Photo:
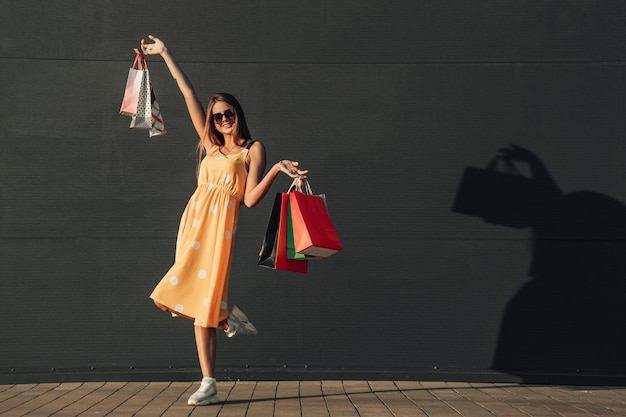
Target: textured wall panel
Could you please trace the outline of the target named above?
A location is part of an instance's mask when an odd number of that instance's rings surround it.
[[[626,366],[617,354],[626,346],[619,330],[626,324],[621,239],[605,226],[621,231],[626,198],[623,139],[625,134],[624,3],[617,1],[542,2],[462,1],[418,2],[282,2],[248,1],[218,5],[207,1],[167,2],[1,1],[0,9],[0,64],[1,82],[0,147],[0,379],[47,379],[51,368],[69,371],[76,379],[129,377],[129,368],[151,370],[151,378],[198,375],[191,323],[158,311],[147,297],[173,260],[178,219],[195,185],[195,136],[181,96],[162,61],[149,58],[151,73],[169,134],[155,139],[128,128],[128,118],[118,115],[126,75],[139,39],[151,32],[165,39],[205,103],[215,92],[229,91],[241,99],[253,136],[267,144],[269,162],[292,157],[309,169],[314,192],[324,192],[345,251],[326,260],[313,261],[306,276],[257,268],[256,260],[272,198],[241,214],[230,291],[231,301],[242,307],[261,331],[256,339],[219,339],[218,367],[222,377],[329,377],[349,375],[480,379],[535,378],[541,374],[559,382],[570,376],[624,375]],[[502,227],[450,211],[465,166],[484,167],[501,147],[515,142],[536,154],[565,194],[554,227],[537,246],[533,230]],[[281,176],[269,194],[287,189],[289,181]],[[138,19],[138,11],[148,9],[149,17]],[[597,194],[572,195],[583,189]]]

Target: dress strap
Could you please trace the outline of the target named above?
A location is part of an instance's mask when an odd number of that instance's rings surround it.
[[[245,164],[246,171],[246,175],[247,175],[249,168],[249,157],[248,152],[247,153],[246,151],[246,156],[244,160]],[[254,140],[249,140],[249,141],[245,148],[248,151],[254,143],[256,141]]]

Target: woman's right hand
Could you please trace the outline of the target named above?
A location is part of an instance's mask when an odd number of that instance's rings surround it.
[[[146,43],[144,38],[141,41],[141,48],[144,54],[149,55],[160,55],[168,50],[167,49],[164,42],[152,35],[148,35],[149,39],[153,41],[153,43]]]

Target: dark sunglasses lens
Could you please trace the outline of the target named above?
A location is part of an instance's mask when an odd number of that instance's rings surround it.
[[[228,120],[233,120],[235,117],[234,113],[230,110],[227,110],[223,113],[217,113],[212,115],[214,123],[221,124],[224,118]]]

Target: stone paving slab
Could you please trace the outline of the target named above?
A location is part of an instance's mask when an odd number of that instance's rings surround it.
[[[79,416],[107,416],[112,417],[145,416],[262,417],[514,417],[609,417],[626,416],[626,387],[543,386],[508,383],[481,383],[414,381],[323,381],[231,381],[217,382],[221,403],[203,407],[191,407],[186,404],[187,399],[199,386],[199,382],[85,382],[0,385],[0,417],[30,416],[74,417]]]

